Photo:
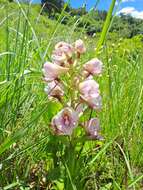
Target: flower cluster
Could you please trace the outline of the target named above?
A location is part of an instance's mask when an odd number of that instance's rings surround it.
[[[92,139],[99,139],[103,138],[98,134],[100,133],[99,120],[96,118],[89,118],[89,121],[85,122],[84,124],[79,122],[80,115],[83,115],[86,109],[96,110],[100,110],[102,105],[100,92],[99,88],[99,84],[94,80],[94,77],[101,75],[103,65],[101,61],[96,58],[89,61],[82,65],[80,61],[81,55],[86,52],[86,48],[82,40],[80,39],[75,42],[76,43],[71,44],[64,42],[60,42],[56,45],[51,57],[52,62],[46,62],[43,67],[44,80],[48,86],[45,87],[45,91],[49,98],[57,100],[62,103],[63,109],[55,116],[54,116],[51,122],[51,126],[54,133],[58,135],[72,135],[73,131],[77,126],[81,126],[85,128],[85,131],[88,137]]]

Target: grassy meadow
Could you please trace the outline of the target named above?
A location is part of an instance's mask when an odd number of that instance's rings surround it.
[[[28,5],[19,3],[8,3],[0,0],[0,190],[27,190],[31,189],[38,190],[42,189],[57,190],[143,190],[143,35],[137,35],[129,39],[119,37],[118,34],[105,31],[106,37],[103,45],[104,34],[99,33],[94,36],[88,36],[84,29],[76,30],[77,24],[73,17],[67,25],[61,24],[64,14],[64,9],[57,20],[48,19],[46,15],[41,15],[41,5]],[[50,101],[44,91],[45,81],[44,83],[42,69],[45,61],[50,60],[51,53],[55,44],[60,41],[64,41],[72,43],[78,39],[82,39],[86,45],[87,51],[81,58],[81,65],[93,58],[97,56],[104,64],[104,71],[101,77],[96,79],[99,83],[102,96],[102,110],[98,114],[95,110],[91,113],[93,118],[97,115],[100,119],[101,133],[104,138],[104,141],[94,140],[87,140],[81,136],[85,132],[77,130],[77,136],[71,141],[67,136],[57,136],[52,134],[49,126],[54,115],[58,113],[62,108],[61,104],[54,101]],[[99,44],[99,40],[102,42],[98,52],[95,51]],[[82,118],[86,118],[90,115],[85,113]]]

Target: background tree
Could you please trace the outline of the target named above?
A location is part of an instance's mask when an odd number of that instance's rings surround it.
[[[64,3],[64,1],[62,0],[41,0],[41,4],[44,8],[42,9],[47,12],[49,16],[52,16],[50,15],[61,11],[63,7]]]

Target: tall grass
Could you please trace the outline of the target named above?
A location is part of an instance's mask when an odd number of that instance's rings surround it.
[[[88,48],[88,54],[82,57],[83,63],[95,56],[95,48],[100,51],[99,57],[104,63],[104,74],[99,80],[103,97],[103,109],[100,114],[102,132],[105,138],[104,142],[94,141],[87,141],[83,138],[70,142],[66,137],[56,137],[51,134],[49,126],[52,117],[61,109],[61,105],[53,102],[48,101],[47,97],[43,92],[44,85],[42,79],[42,73],[41,71],[44,60],[48,59],[53,46],[60,40],[64,40],[72,42],[79,37],[84,39],[85,35],[75,31],[76,27],[76,23],[71,19],[70,26],[64,26],[60,23],[64,16],[64,9],[57,22],[49,20],[43,16],[39,16],[37,21],[40,10],[39,6],[31,5],[26,5],[18,3],[1,3],[0,24],[0,30],[2,43],[0,49],[0,188],[5,189],[57,189],[61,190],[80,189],[97,189],[102,190],[115,189],[135,189],[140,190],[142,187],[143,148],[142,137],[143,133],[142,129],[143,121],[143,79],[142,75],[143,71],[143,59],[142,36],[137,36],[132,39],[112,40],[112,34],[106,35],[111,23],[112,12],[115,4],[113,0],[100,38],[98,42],[96,38],[86,37],[85,42]],[[97,115],[93,111],[92,116]]]

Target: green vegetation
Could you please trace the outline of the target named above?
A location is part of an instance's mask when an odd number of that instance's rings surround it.
[[[68,5],[66,6],[65,13],[66,13],[62,21],[63,24],[71,24],[71,19],[72,21],[74,17],[74,22],[77,23],[77,30],[84,27],[87,34],[89,35],[93,35],[96,33],[101,32],[107,15],[107,11],[97,10],[96,8],[99,2],[97,0],[97,3],[94,8],[92,8],[88,13],[86,10],[86,4],[83,5],[83,7],[76,9],[73,8]],[[111,26],[110,31],[110,32],[114,32],[118,34],[120,38],[121,37],[126,38],[130,38],[138,34],[142,34],[143,32],[143,20],[139,19],[136,19],[128,15],[120,14],[122,15],[116,16],[115,15],[114,21]],[[45,0],[42,1],[43,10],[42,12],[50,17],[51,18],[56,20],[59,15],[61,10],[63,5],[64,5],[63,1],[60,0],[55,2],[51,0],[51,4],[48,0],[49,3]]]
[[[29,5],[17,3],[10,3],[0,0],[0,189],[4,190],[11,189],[19,189],[26,190],[30,189],[83,190],[83,189],[90,190],[128,190],[141,190],[143,187],[142,183],[143,177],[143,144],[142,140],[143,132],[143,35],[135,35],[142,32],[142,21],[123,16],[115,18],[103,46],[99,48],[98,56],[104,64],[104,73],[98,80],[100,86],[103,99],[103,106],[102,110],[99,114],[104,141],[87,141],[84,139],[76,139],[71,143],[67,137],[52,136],[50,128],[51,118],[61,109],[61,105],[54,102],[49,101],[44,91],[44,82],[42,79],[42,68],[45,61],[49,59],[51,52],[55,44],[60,41],[65,41],[73,43],[77,39],[83,39],[89,52],[81,57],[83,63],[95,57],[95,49],[99,43],[100,32],[106,17],[102,19],[98,11],[74,17],[67,13],[66,8],[60,13],[55,15],[53,20],[47,17],[47,13],[41,14],[41,5]],[[86,35],[92,29],[95,36]],[[97,116],[94,111],[91,116]]]
[[[56,12],[61,12],[63,8],[64,4],[64,1],[62,0],[41,0],[41,6],[43,7],[43,11],[46,12],[48,12],[46,13],[50,16],[54,14],[55,12],[58,13]]]

